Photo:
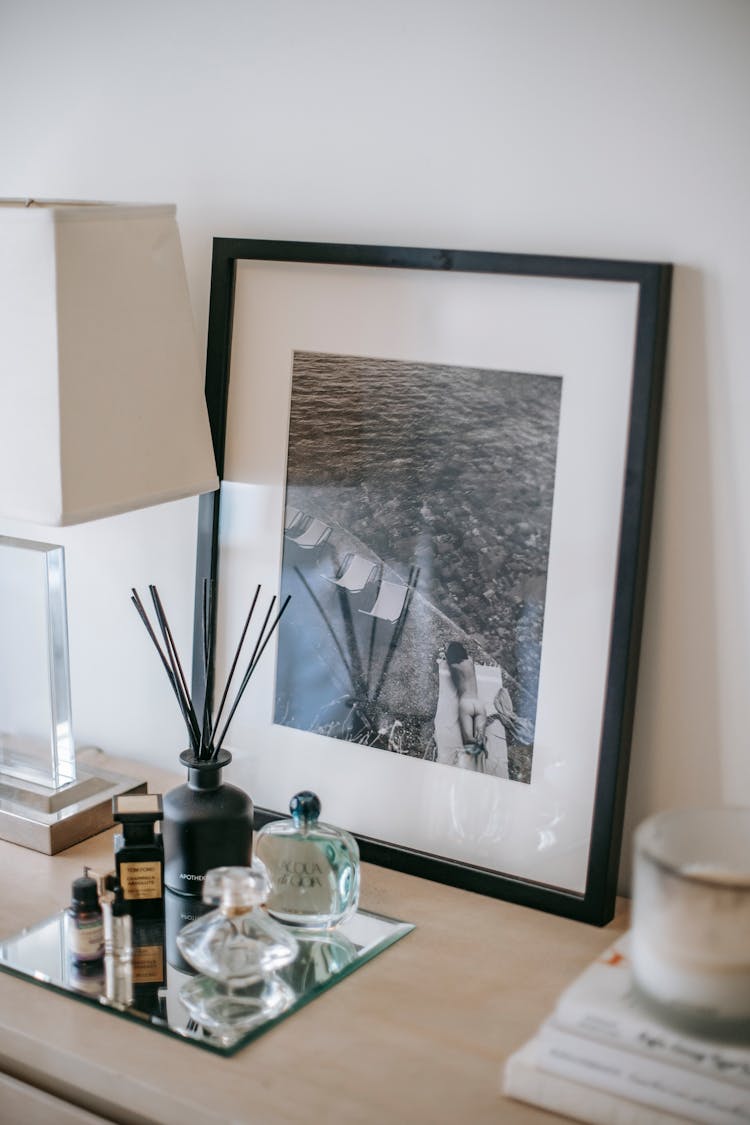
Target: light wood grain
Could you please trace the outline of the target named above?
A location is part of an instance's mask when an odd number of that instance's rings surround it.
[[[627,925],[623,906],[612,925],[602,930],[369,865],[363,865],[363,907],[414,922],[418,929],[366,966],[228,1060],[0,973],[0,1070],[118,1122],[252,1123],[281,1125],[393,1123],[415,1125],[554,1122],[556,1117],[504,1099],[498,1091],[503,1060],[527,1039],[549,1011],[559,991]],[[51,858],[0,842],[0,934],[6,936],[66,905],[70,883],[84,865],[111,867],[110,831]],[[169,774],[110,759],[113,768],[148,775],[151,791],[163,791],[179,779]]]
[[[70,1104],[45,1092],[5,1075],[0,1074],[0,1119],[4,1125],[76,1125],[108,1125],[107,1120]]]

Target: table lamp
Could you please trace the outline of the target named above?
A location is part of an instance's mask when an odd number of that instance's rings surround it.
[[[0,517],[50,526],[65,526],[214,490],[218,483],[195,334],[174,206],[0,200]],[[63,547],[0,535],[0,837],[51,855],[111,825],[112,796],[146,787],[143,783],[76,762],[71,717]]]

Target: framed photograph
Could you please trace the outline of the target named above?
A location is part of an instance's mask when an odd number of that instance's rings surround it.
[[[216,579],[216,679],[223,683],[255,586],[291,602],[229,729],[234,776],[251,794],[262,819],[285,814],[292,794],[310,788],[321,797],[324,819],[353,831],[366,860],[601,925],[613,914],[636,680],[672,268],[662,264],[422,249],[218,239],[214,241],[206,391],[221,482],[220,492],[201,499],[196,602],[198,632],[204,577]]]

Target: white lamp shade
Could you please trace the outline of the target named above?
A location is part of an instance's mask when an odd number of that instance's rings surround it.
[[[218,485],[201,372],[174,206],[57,203],[26,205],[23,201],[0,201],[0,515],[58,527],[217,489]]]

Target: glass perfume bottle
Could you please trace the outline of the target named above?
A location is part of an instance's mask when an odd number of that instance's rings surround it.
[[[101,967],[101,960],[104,953],[104,935],[102,911],[99,902],[97,881],[89,873],[89,868],[84,868],[84,875],[72,881],[71,903],[66,913],[66,944],[71,961],[78,966],[95,964]]]
[[[177,937],[177,945],[183,957],[198,972],[217,980],[239,987],[248,985],[288,964],[297,955],[297,944],[295,938],[260,909],[268,894],[268,879],[260,869],[240,867],[224,867],[209,871],[206,875],[203,894],[204,901],[218,905],[216,909],[186,926]]]
[[[199,974],[180,989],[180,999],[195,1021],[227,1042],[255,1024],[280,1013],[293,1002],[295,995],[290,986],[275,974],[294,960],[298,952],[297,939],[260,909],[269,891],[269,879],[261,868],[225,867],[206,872],[203,893],[204,901],[219,905],[217,909],[186,926],[175,940],[182,956]]]
[[[163,819],[162,798],[157,794],[130,794],[113,798],[113,819],[122,826],[122,831],[114,836],[114,849],[117,879],[128,911],[134,919],[163,918],[164,869],[164,849],[161,833],[156,831],[156,824]]]
[[[271,892],[267,901],[267,911],[284,923],[312,929],[327,929],[338,925],[354,915],[358,904],[360,880],[359,851],[356,841],[348,832],[319,821],[321,806],[318,796],[308,790],[294,795],[290,803],[291,818],[269,823],[257,833],[255,853],[266,867],[271,883]]]

